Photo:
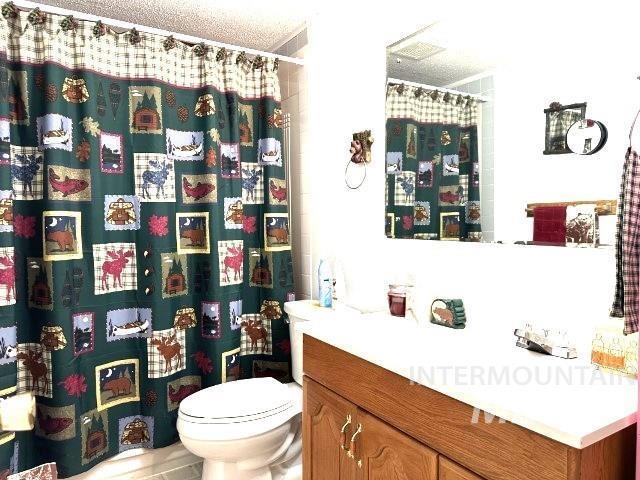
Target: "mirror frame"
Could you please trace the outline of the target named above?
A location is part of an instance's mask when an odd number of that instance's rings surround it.
[[[564,132],[565,146],[564,150],[551,150],[551,144],[550,132],[551,126],[551,113],[560,112],[566,110],[580,110],[581,116],[580,120],[585,120],[587,104],[586,102],[567,105],[563,105],[554,102],[547,108],[544,111],[546,117],[545,128],[545,146],[543,154],[546,155],[568,154],[573,153],[568,147],[566,143],[566,131]],[[575,123],[573,122],[569,127]]]

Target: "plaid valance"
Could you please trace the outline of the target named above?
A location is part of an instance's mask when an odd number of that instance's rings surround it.
[[[436,92],[425,90],[418,87],[407,86],[387,85],[386,112],[387,119],[410,119],[418,123],[449,124],[467,127],[477,125],[478,119],[477,101],[471,98],[467,98],[461,95],[453,95],[438,91]]]
[[[174,39],[133,30],[119,33],[101,23],[85,21],[38,12],[40,23],[34,21],[34,12],[13,9],[15,16],[0,20],[0,55],[6,55],[8,61],[37,65],[52,63],[68,68],[104,74],[120,78],[141,79],[152,79],[180,87],[195,87],[210,86],[222,92],[233,91],[243,98],[250,99],[269,97],[280,100],[276,60],[262,57],[252,62],[247,60],[244,53],[202,44],[189,45]]]

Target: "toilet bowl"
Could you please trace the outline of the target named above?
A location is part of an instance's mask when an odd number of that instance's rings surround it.
[[[289,315],[293,378],[295,382],[283,384],[272,378],[255,378],[230,382],[206,388],[187,397],[180,403],[177,424],[177,428],[182,442],[186,449],[203,458],[203,480],[300,480],[302,476],[301,456],[302,446],[301,414],[302,410],[302,325],[319,311],[309,302],[292,302],[284,305]]]
[[[177,426],[182,443],[189,451],[203,458],[203,480],[291,480],[302,478],[294,473],[299,462],[301,450],[301,409],[302,391],[300,386],[294,383],[285,385],[271,378],[255,378],[231,382],[207,388],[188,397],[180,403]]]

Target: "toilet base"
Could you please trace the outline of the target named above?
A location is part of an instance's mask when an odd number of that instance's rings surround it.
[[[269,467],[265,467],[255,470],[248,471],[246,470],[240,470],[235,466],[237,464],[221,462],[204,460],[203,465],[202,480],[272,480],[272,475]]]

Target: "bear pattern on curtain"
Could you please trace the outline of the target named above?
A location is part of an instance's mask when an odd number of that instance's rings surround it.
[[[477,102],[471,98],[404,85],[389,85],[387,89],[386,110],[386,158],[385,233],[390,238],[403,238],[481,241],[480,177],[477,139]]]
[[[173,39],[132,31],[117,33],[102,24],[47,14],[37,9],[27,12],[6,3],[0,33],[0,396],[33,391],[37,400],[36,429],[32,432],[0,435],[0,476],[53,460],[62,477],[77,474],[118,453],[138,447],[164,447],[179,439],[175,427],[179,402],[201,388],[238,379],[269,375],[286,382],[290,377],[288,328],[283,315],[283,302],[293,297],[293,278],[289,236],[288,201],[282,142],[282,117],[276,61],[199,44],[189,46]]]

